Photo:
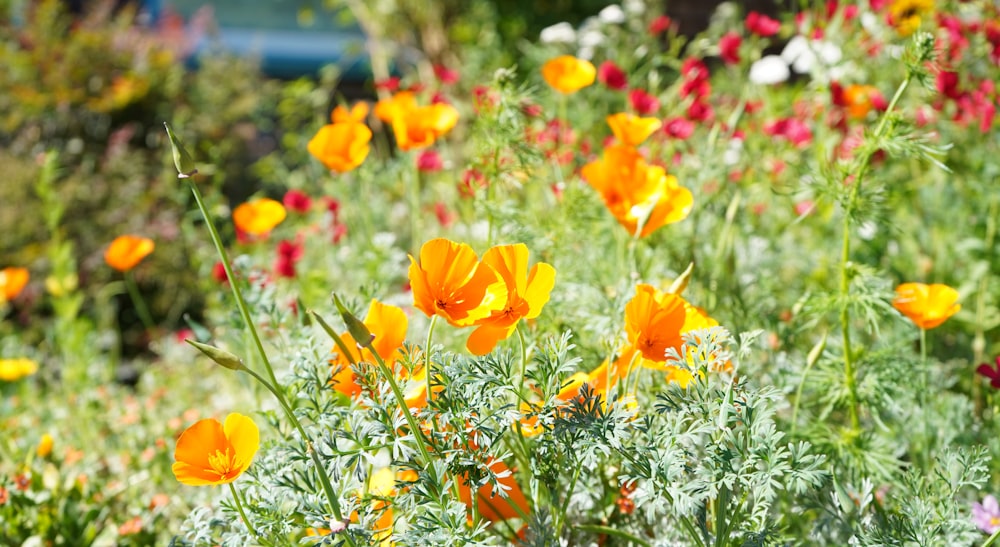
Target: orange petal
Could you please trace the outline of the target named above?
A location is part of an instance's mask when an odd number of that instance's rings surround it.
[[[259,431],[252,419],[244,415],[236,413],[230,413],[226,418],[223,428],[226,436],[234,451],[234,461],[240,472],[248,468],[259,447]]]
[[[178,439],[173,458],[178,462],[186,464],[198,469],[210,469],[209,456],[219,450],[224,451],[229,445],[222,424],[217,420],[210,418],[197,421],[185,430]]]

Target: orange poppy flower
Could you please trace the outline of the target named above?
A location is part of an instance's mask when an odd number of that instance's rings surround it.
[[[870,85],[853,84],[846,86],[843,90],[843,100],[846,105],[848,114],[851,118],[860,119],[865,117],[875,106],[876,101],[882,97],[881,92],[875,87]]]
[[[0,302],[14,299],[19,295],[29,281],[30,276],[27,268],[17,267],[7,267],[0,271]]]
[[[635,148],[625,145],[614,145],[605,149],[603,157],[587,164],[581,169],[581,175],[602,197],[607,208],[623,227],[634,235],[642,221],[641,237],[645,237],[661,226],[683,220],[690,212],[693,202],[693,196],[690,191],[678,185],[675,177],[667,174],[661,166],[649,166]]]
[[[397,144],[401,150],[411,150],[423,148],[430,146],[438,139],[450,131],[457,123],[459,116],[457,109],[447,103],[434,103],[434,104],[406,109],[393,115],[391,123]]]
[[[370,151],[371,130],[363,124],[354,122],[342,122],[322,126],[306,146],[309,153],[324,164],[328,169],[341,173],[351,171],[363,163]]]
[[[42,435],[36,448],[36,453],[38,457],[45,458],[51,454],[54,443],[54,439],[50,433],[46,433]]]
[[[493,472],[499,476],[498,482],[507,495],[506,499],[499,494],[494,494],[492,485],[488,484],[481,486],[477,491],[477,508],[480,515],[489,521],[494,522],[519,517],[521,513],[528,514],[530,509],[526,497],[516,481],[512,472],[502,460],[491,459],[487,464]],[[457,479],[459,483],[460,498],[467,506],[471,506],[471,490],[467,482],[467,477],[460,475]]]
[[[385,123],[392,124],[395,118],[408,111],[417,108],[417,102],[413,93],[408,91],[402,91],[397,93],[390,98],[381,100],[377,102],[374,108],[374,113],[377,118]]]
[[[266,234],[284,220],[286,216],[286,210],[280,202],[267,198],[261,198],[239,205],[232,213],[233,220],[237,228],[243,232],[257,236]]]
[[[339,105],[334,108],[331,113],[331,120],[333,124],[342,123],[356,123],[363,124],[369,112],[369,108],[368,103],[361,101],[353,105],[349,111],[344,105]]]
[[[421,247],[419,264],[412,256],[408,275],[413,295],[415,307],[429,316],[439,315],[456,327],[468,326],[491,315],[495,311],[503,309],[507,299],[506,284],[488,264],[480,263],[475,252],[467,245],[441,238],[428,241]]]
[[[406,335],[408,324],[407,316],[400,308],[382,303],[373,298],[363,322],[370,332],[375,336],[372,345],[378,355],[391,367],[391,363],[402,358],[403,343]],[[339,348],[334,348],[338,353],[332,362],[334,373],[331,381],[335,390],[347,396],[351,397],[360,392],[360,387],[357,383],[357,379],[350,367],[348,357],[339,353]],[[375,359],[370,350],[366,348],[359,348],[351,335],[347,331],[340,336],[351,353],[354,361],[374,363]]]
[[[121,272],[125,272],[133,268],[154,250],[155,246],[154,242],[150,239],[142,237],[130,235],[123,235],[114,239],[105,252],[104,257],[107,264],[113,268]]]
[[[467,350],[476,355],[484,355],[492,351],[498,342],[509,337],[521,319],[532,319],[538,316],[543,306],[548,302],[555,279],[555,270],[551,265],[544,263],[537,263],[528,272],[528,248],[523,244],[496,246],[488,250],[482,258],[482,262],[492,267],[504,282],[507,290],[506,304],[500,309],[494,311],[487,317],[476,322],[477,327],[470,335],[467,342]]]
[[[662,126],[661,121],[656,118],[648,117],[641,117],[625,112],[611,115],[606,118],[608,124],[617,140],[622,143],[629,146],[637,146],[647,139],[651,135]]]
[[[895,308],[910,319],[920,328],[926,330],[934,328],[938,326],[961,309],[961,305],[957,303],[959,295],[955,289],[943,284],[904,283],[895,288],[896,296],[892,304]]]
[[[259,429],[249,417],[236,413],[231,413],[226,418],[224,424],[214,419],[204,419],[195,423],[184,431],[178,439],[174,455],[175,461],[171,469],[180,483],[191,485],[215,485],[231,483],[248,468],[259,447]]]
[[[542,75],[546,82],[557,91],[564,94],[570,94],[590,85],[595,81],[597,71],[593,64],[588,61],[569,55],[564,55],[550,60],[543,65],[541,69]]]
[[[650,285],[641,284],[636,287],[636,294],[626,305],[625,310],[626,330],[629,342],[641,353],[643,358],[656,362],[665,362],[667,349],[673,347],[679,351],[683,342],[680,335],[686,318],[684,300],[677,295],[662,293]]]

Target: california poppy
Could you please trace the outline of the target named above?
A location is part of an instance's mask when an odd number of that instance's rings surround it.
[[[391,124],[396,117],[410,110],[417,108],[417,102],[413,93],[409,91],[401,91],[389,98],[378,101],[374,108],[374,114],[380,120],[386,123]]]
[[[365,316],[363,323],[374,336],[372,346],[381,358],[390,364],[402,357],[402,349],[408,326],[408,320],[403,310],[397,307],[385,304],[373,299]],[[337,349],[337,355],[331,362],[334,366],[334,373],[331,381],[335,390],[349,397],[361,392],[355,376],[349,365],[350,361],[375,363],[375,359],[370,350],[366,348],[359,348],[351,335],[346,332],[340,335],[351,354],[351,360]]]
[[[184,431],[178,439],[174,455],[175,461],[171,469],[180,483],[191,485],[215,485],[231,483],[248,468],[259,447],[259,431],[253,420],[246,416],[236,413],[230,413],[226,418],[224,424],[215,419],[204,419],[195,423]]]
[[[459,116],[457,109],[446,103],[435,103],[429,105],[403,109],[392,116],[391,124],[399,148],[403,150],[410,150],[424,148],[431,145],[438,139],[450,131],[457,123]]]
[[[154,242],[150,239],[142,237],[130,235],[123,235],[114,239],[105,252],[104,257],[107,264],[118,271],[125,272],[133,268],[154,250],[155,246]]]
[[[267,198],[260,198],[240,205],[233,211],[232,216],[237,229],[248,234],[258,236],[266,234],[284,220],[286,216],[286,210],[280,202]]]
[[[606,120],[617,140],[623,144],[630,146],[638,146],[658,129],[663,125],[659,119],[650,117],[640,117],[633,114],[623,112],[608,116]]]
[[[937,327],[950,317],[959,311],[961,307],[957,302],[959,295],[955,289],[942,284],[905,283],[895,288],[896,297],[893,301],[893,306],[916,324],[919,328],[927,330]]]
[[[429,316],[441,316],[454,326],[459,327],[469,326],[477,321],[488,317],[495,311],[503,309],[507,299],[506,284],[489,265],[480,263],[475,252],[467,245],[440,238],[428,241],[421,246],[419,262],[411,255],[408,275],[413,295],[415,307]]]
[[[362,123],[350,121],[323,125],[307,144],[307,151],[331,170],[340,173],[351,171],[363,163],[370,151],[371,130]]]
[[[593,64],[586,60],[569,55],[563,55],[550,60],[543,65],[541,69],[542,75],[546,82],[557,91],[564,94],[570,94],[590,85],[595,81],[597,71]]]
[[[933,10],[934,3],[933,0],[894,0],[889,9],[890,20],[892,25],[896,28],[897,34],[903,37],[911,36],[921,25],[923,15],[928,14]]]
[[[637,150],[627,145],[614,145],[605,149],[603,157],[587,164],[581,169],[581,175],[592,187],[600,193],[608,209],[621,225],[634,235],[642,221],[641,237],[645,237],[661,226],[682,220],[687,217],[693,203],[693,197],[690,191],[678,185],[675,177],[668,175],[662,167],[647,164]]]
[[[643,358],[657,362],[665,362],[668,347],[679,350],[683,342],[680,335],[686,319],[684,300],[677,295],[660,292],[650,285],[641,284],[636,287],[636,294],[626,305],[625,310],[626,332],[630,343],[641,353]]]
[[[848,115],[852,118],[859,119],[863,118],[873,109],[881,110],[887,106],[884,98],[879,90],[873,86],[869,85],[852,84],[842,88],[842,96],[841,100],[846,107]]]
[[[331,119],[332,123],[364,123],[369,111],[368,103],[362,101],[354,104],[349,110],[344,105],[339,105],[332,110],[331,115]]]
[[[506,305],[475,323],[477,327],[470,335],[467,342],[467,350],[476,355],[484,355],[492,351],[498,342],[509,337],[521,319],[531,319],[537,317],[549,299],[551,290],[554,286],[555,270],[551,265],[544,263],[537,263],[528,272],[528,248],[522,244],[496,246],[488,250],[482,258],[482,262],[492,267],[504,282],[507,289]]]
[[[521,513],[528,514],[529,510],[528,502],[523,492],[517,483],[512,472],[502,460],[492,459],[486,464],[498,477],[499,486],[506,492],[506,497],[494,493],[492,485],[488,484],[479,487],[477,491],[477,506],[479,514],[487,520],[494,522],[519,517]],[[459,483],[460,498],[467,506],[471,506],[471,490],[467,482],[467,477],[460,475],[457,479]]]
[[[0,302],[16,298],[21,292],[28,282],[30,277],[28,269],[20,267],[7,267],[0,271]]]

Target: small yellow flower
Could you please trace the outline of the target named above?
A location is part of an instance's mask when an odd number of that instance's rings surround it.
[[[250,235],[260,236],[268,233],[286,218],[286,210],[281,203],[266,197],[241,204],[234,210],[232,215],[234,223],[238,229]]]
[[[54,438],[49,434],[45,432],[40,439],[36,449],[36,454],[41,458],[46,458],[51,454],[54,443]]]
[[[38,364],[32,360],[24,358],[17,358],[13,359],[0,359],[0,380],[5,381],[12,382],[36,373],[38,369]]]
[[[568,55],[564,55],[550,60],[543,65],[541,71],[543,77],[548,84],[557,91],[564,94],[570,94],[590,85],[596,80],[596,69],[593,64],[588,61]]]
[[[889,11],[892,24],[894,25],[898,34],[903,37],[911,36],[921,25],[922,17],[930,14],[934,7],[933,0],[895,0],[890,7]]]

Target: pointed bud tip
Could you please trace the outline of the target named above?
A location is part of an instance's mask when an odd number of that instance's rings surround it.
[[[210,345],[201,343],[190,339],[185,339],[185,342],[194,347],[218,364],[228,369],[238,371],[243,370],[245,367],[241,359],[237,356],[229,352]]]

